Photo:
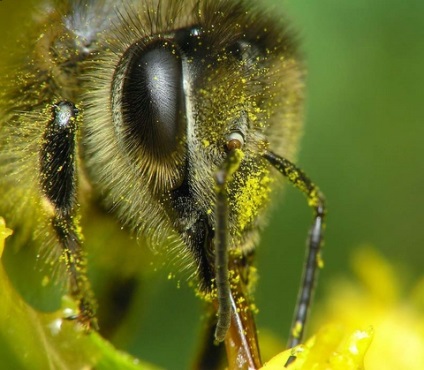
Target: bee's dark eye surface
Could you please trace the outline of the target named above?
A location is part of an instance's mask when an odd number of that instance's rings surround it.
[[[178,48],[173,44],[167,41],[161,40],[152,43],[141,49],[135,45],[134,48],[138,48],[132,56],[126,75],[122,93],[123,115],[125,134],[130,141],[135,141],[154,156],[165,156],[175,150],[178,135],[181,129],[182,102],[183,94],[181,57]]]

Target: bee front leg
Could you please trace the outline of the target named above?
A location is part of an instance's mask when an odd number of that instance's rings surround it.
[[[40,185],[45,196],[53,207],[52,225],[59,243],[62,248],[62,254],[68,274],[71,294],[77,300],[79,308],[79,314],[67,319],[76,319],[88,329],[91,328],[98,329],[95,314],[95,304],[91,287],[86,275],[86,259],[82,247],[78,213],[76,190],[77,186],[76,169],[76,140],[78,128],[76,119],[78,112],[73,103],[63,101],[53,106],[53,115],[46,128],[43,138],[40,155]]]

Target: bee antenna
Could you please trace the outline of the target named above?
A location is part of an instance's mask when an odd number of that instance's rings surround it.
[[[267,151],[262,155],[268,162],[284,176],[298,189],[307,196],[308,205],[314,210],[314,219],[309,234],[307,254],[300,288],[288,343],[288,347],[291,348],[301,343],[303,336],[306,323],[319,268],[323,265],[321,256],[321,252],[323,241],[323,234],[325,225],[324,221],[326,212],[325,201],[324,197],[317,186],[308,178],[304,172],[288,160],[269,151]]]

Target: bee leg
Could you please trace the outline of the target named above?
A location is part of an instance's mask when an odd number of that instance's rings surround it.
[[[308,246],[306,260],[300,289],[298,299],[288,343],[288,347],[291,348],[299,344],[302,340],[310,306],[314,288],[317,278],[318,269],[322,266],[321,249],[323,242],[324,221],[326,212],[325,201],[324,197],[317,186],[305,175],[305,173],[285,158],[280,157],[270,151],[264,152],[264,158],[275,168],[289,180],[292,184],[306,195],[308,204],[314,210],[314,221],[309,233]],[[288,364],[294,360],[289,358]]]
[[[95,317],[95,306],[90,284],[86,275],[86,259],[81,246],[81,238],[77,208],[76,189],[77,185],[76,174],[76,137],[78,129],[76,118],[78,111],[72,103],[63,101],[53,106],[53,115],[46,128],[43,138],[40,156],[40,184],[45,196],[52,206],[54,211],[52,219],[52,225],[62,249],[62,253],[66,266],[69,278],[71,295],[78,301],[79,309],[79,314],[68,318],[78,320],[87,328],[97,329],[97,321]]]

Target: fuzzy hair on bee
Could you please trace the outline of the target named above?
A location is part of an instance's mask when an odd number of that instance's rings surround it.
[[[34,26],[20,43],[21,47],[2,82],[4,87],[0,102],[0,213],[15,231],[12,243],[19,248],[30,246],[48,251],[49,259],[63,265],[70,292],[78,304],[79,312],[72,318],[88,328],[97,329],[96,302],[87,275],[83,222],[93,203],[132,235],[147,239],[150,247],[180,261],[198,283],[198,289],[212,305],[211,342],[226,342],[228,352],[231,339],[241,347],[249,364],[254,368],[261,365],[253,314],[249,308],[254,251],[275,193],[279,191],[285,177],[305,194],[314,212],[314,222],[310,233],[308,255],[293,327],[290,345],[296,345],[301,339],[317,270],[325,213],[324,199],[316,186],[293,163],[302,126],[303,80],[304,70],[295,38],[285,22],[248,0],[61,0],[46,2],[34,16]]]

